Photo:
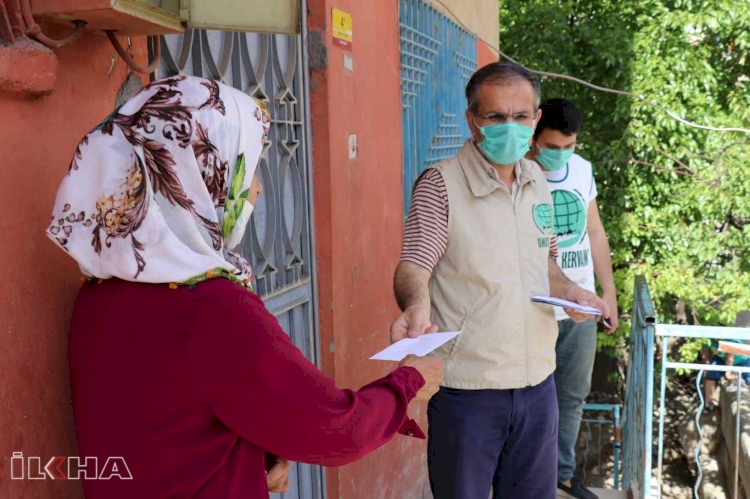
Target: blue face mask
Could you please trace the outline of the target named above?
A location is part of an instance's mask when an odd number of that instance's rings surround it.
[[[493,163],[501,165],[508,165],[513,164],[522,159],[529,149],[529,142],[533,135],[533,130],[531,127],[520,125],[514,122],[504,122],[480,127],[479,128],[485,139],[477,144],[478,148],[483,152],[487,159]]]
[[[574,152],[574,149],[569,149],[563,150],[544,148],[539,147],[541,153],[535,156],[537,160],[547,171],[559,171],[566,165]]]

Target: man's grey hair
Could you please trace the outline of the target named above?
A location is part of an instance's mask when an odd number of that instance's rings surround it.
[[[504,62],[494,62],[483,67],[474,73],[468,83],[465,92],[469,110],[473,113],[477,112],[479,105],[479,101],[478,96],[480,87],[484,84],[494,84],[501,85],[515,79],[525,79],[531,84],[534,92],[534,110],[538,109],[541,98],[539,81],[533,73],[523,66],[512,62],[502,61]]]

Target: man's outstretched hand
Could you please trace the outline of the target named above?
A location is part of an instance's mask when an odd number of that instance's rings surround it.
[[[430,323],[430,312],[429,308],[418,305],[413,305],[405,309],[395,320],[392,324],[390,332],[391,342],[394,343],[408,337],[415,338],[421,335],[431,333],[437,332],[438,327]]]

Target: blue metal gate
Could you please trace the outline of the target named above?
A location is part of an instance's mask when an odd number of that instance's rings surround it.
[[[465,87],[476,68],[476,40],[474,36],[431,6],[423,0],[400,0],[401,83],[404,154],[404,197],[406,214],[409,209],[413,184],[421,173],[432,164],[457,154],[470,132],[464,116],[466,105],[464,94]]]

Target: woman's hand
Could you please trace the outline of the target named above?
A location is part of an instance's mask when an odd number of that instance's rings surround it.
[[[421,401],[429,401],[432,397],[440,389],[440,383],[443,379],[443,371],[444,365],[442,360],[436,357],[430,356],[421,357],[413,355],[409,355],[400,362],[399,367],[405,366],[417,369],[425,380],[425,385],[417,394],[414,400]]]
[[[286,459],[276,456],[272,456],[275,460],[274,464],[271,467],[266,473],[266,476],[268,491],[274,493],[283,493],[289,491],[289,480],[288,476],[291,463]]]

